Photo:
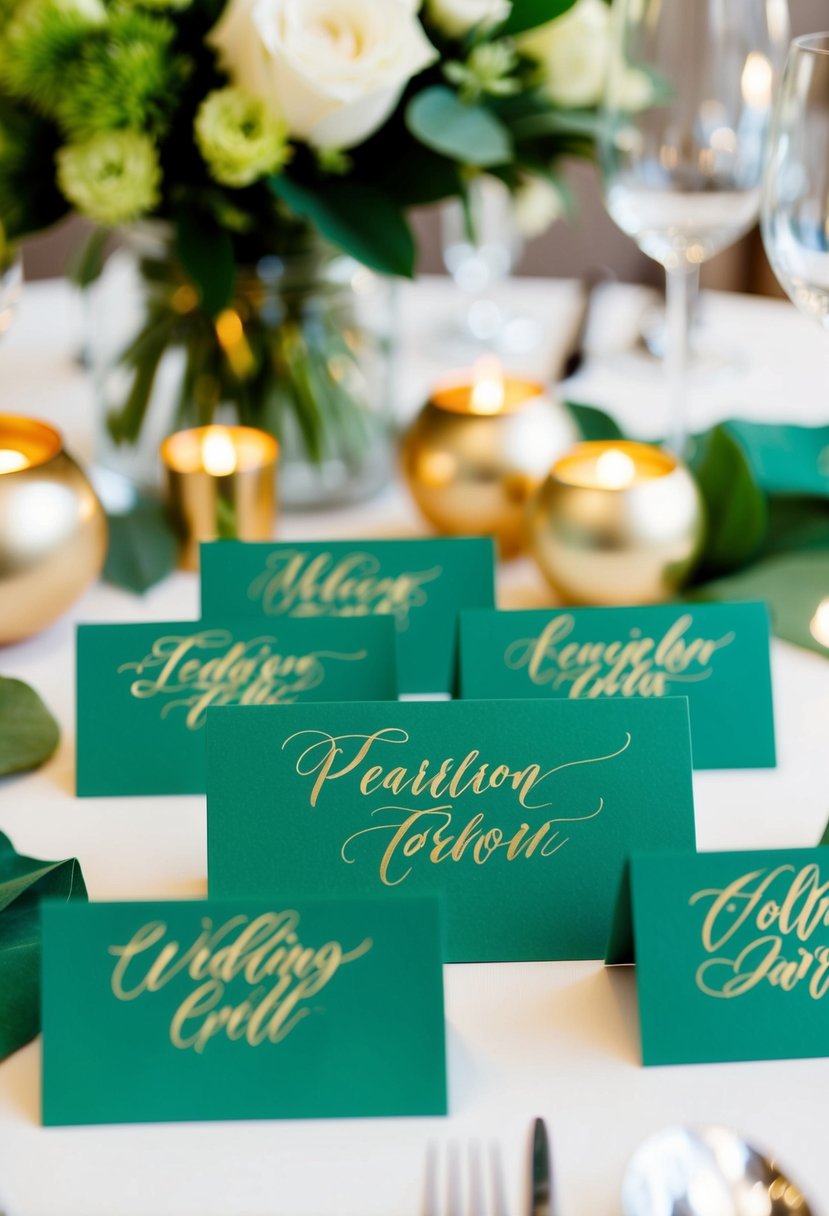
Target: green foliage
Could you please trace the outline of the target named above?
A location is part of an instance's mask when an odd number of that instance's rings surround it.
[[[19,110],[0,95],[0,222],[8,239],[13,241],[46,227],[61,218],[67,212],[67,203],[56,187],[54,164],[58,143],[55,129],[35,115]]]
[[[71,5],[63,5],[57,0],[30,0],[18,9],[4,30],[0,50],[0,85],[11,95],[31,103],[44,116],[52,116],[65,90],[70,73],[80,56],[95,24],[87,15]]]
[[[443,155],[475,167],[495,166],[511,161],[513,153],[512,138],[507,127],[485,105],[464,103],[453,90],[439,85],[422,91],[410,102],[406,112],[406,121],[409,131],[427,147]]]
[[[323,237],[368,266],[386,274],[412,278],[414,272],[415,249],[413,236],[401,210],[389,195],[372,185],[363,185],[347,180],[327,181],[318,186],[302,185],[282,175],[270,179],[271,187],[278,198],[289,207],[295,216],[310,222]]]
[[[717,426],[698,439],[691,465],[705,503],[708,522],[707,540],[698,571],[697,580],[702,581],[745,566],[758,554],[766,536],[768,521],[766,499],[759,487],[743,449],[724,426]]]
[[[206,216],[189,210],[180,212],[176,228],[176,252],[184,269],[198,289],[202,309],[212,317],[228,306],[232,297],[235,275],[235,266],[232,240],[228,232]]]
[[[9,838],[0,833],[0,1061],[34,1038],[40,1028],[40,974],[41,952],[40,903],[43,898],[64,900],[87,899],[87,893],[80,865],[75,859],[56,862],[39,860],[17,854]]]
[[[623,438],[623,432],[616,422],[606,413],[598,408],[580,404],[568,402],[567,407],[578,427],[583,441],[615,440]]]
[[[574,6],[575,0],[513,0],[511,13],[501,28],[501,33],[513,36],[544,24],[562,15]]]
[[[168,129],[175,111],[177,100],[190,69],[189,59],[172,51],[177,30],[172,22],[134,9],[115,9],[110,14],[107,26],[85,39],[76,58],[68,65],[63,85],[54,100],[52,113],[71,140],[83,140],[98,132],[128,127],[159,137]]]
[[[56,722],[36,692],[30,687],[19,680],[0,677],[0,776],[37,768],[52,756],[59,742],[59,730]]]
[[[162,507],[154,502],[139,501],[129,512],[108,516],[109,546],[102,577],[108,583],[141,595],[176,569],[177,545]]]

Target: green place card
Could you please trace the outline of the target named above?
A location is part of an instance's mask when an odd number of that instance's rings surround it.
[[[205,790],[204,728],[208,707],[220,705],[256,705],[318,700],[397,699],[393,623],[378,617],[357,620],[274,621],[265,625],[259,620],[180,622],[115,625],[81,625],[77,632],[77,795],[199,794]]]
[[[215,710],[208,717],[208,873],[211,896],[266,895],[291,881],[336,896],[444,894],[447,918],[447,961],[602,958],[607,939],[615,891],[624,859],[634,847],[694,848],[694,826],[687,702],[681,699],[594,702],[411,702],[399,704],[327,705]]]
[[[202,612],[206,617],[253,616],[265,619],[378,615],[392,617],[396,626],[400,693],[454,692],[456,677],[458,612],[465,607],[491,608],[494,603],[494,551],[492,539],[456,539],[360,540],[282,544],[220,542],[201,547]]]
[[[694,766],[699,769],[773,767],[776,761],[770,662],[768,609],[764,603],[734,603],[726,604],[675,604],[644,607],[495,612],[465,611],[461,619],[461,695],[466,698],[558,698],[589,700],[688,696]]]
[[[266,901],[75,904],[43,904],[43,1121],[46,1125],[194,1120],[419,1115],[446,1113],[445,1046],[439,904],[434,900],[403,899],[392,906],[378,902],[291,898]]]
[[[634,855],[624,876],[607,962],[629,961],[633,944],[638,985],[643,1062],[652,1065],[829,1056],[829,864],[825,848],[817,849],[684,855],[655,853]]]

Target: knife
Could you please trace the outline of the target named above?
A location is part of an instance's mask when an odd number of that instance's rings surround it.
[[[534,1123],[532,1153],[531,1193],[529,1216],[553,1216],[551,1164],[548,1137],[545,1123],[542,1118],[536,1118]]]

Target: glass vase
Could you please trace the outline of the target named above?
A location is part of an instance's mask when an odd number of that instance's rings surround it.
[[[173,431],[213,423],[241,423],[271,432],[280,443],[279,503],[287,509],[312,509],[350,503],[370,497],[388,481],[392,465],[393,429],[393,286],[359,264],[311,239],[295,242],[295,248],[278,256],[265,252],[249,265],[237,267],[232,301],[215,318],[207,314],[174,255],[170,230],[161,225],[131,229],[87,294],[88,354],[98,405],[97,464],[126,476],[139,490],[153,492],[159,485],[159,446]]]

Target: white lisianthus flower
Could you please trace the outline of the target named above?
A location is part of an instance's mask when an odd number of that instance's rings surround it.
[[[629,66],[622,66],[611,72],[607,90],[607,102],[610,106],[629,113],[634,113],[643,110],[653,103],[655,95],[653,82],[645,71]]]
[[[147,135],[127,130],[98,133],[86,141],[65,145],[57,154],[57,179],[61,191],[83,216],[105,225],[118,225],[132,222],[155,207],[160,197],[161,170],[153,141]]]
[[[201,105],[195,119],[196,142],[214,179],[221,184],[237,188],[249,185],[265,175],[279,170],[290,156],[284,124],[272,115],[261,100],[233,86],[210,92]]]
[[[552,182],[536,176],[525,176],[515,192],[513,204],[516,226],[524,239],[531,240],[541,236],[555,222],[566,214],[566,200],[562,193]]]
[[[230,0],[220,21],[207,37],[232,81],[262,100],[286,124],[289,135],[321,148],[349,148],[363,142],[388,119],[409,79],[438,58],[415,13],[415,0]]]
[[[428,15],[438,29],[449,37],[461,37],[477,26],[488,27],[498,24],[507,18],[512,8],[512,0],[427,0],[426,9]]]
[[[601,0],[577,0],[576,4],[560,17],[522,35],[518,42],[519,49],[538,61],[543,73],[542,88],[555,105],[570,108],[588,107],[597,104],[603,95],[609,59],[609,7]]]

